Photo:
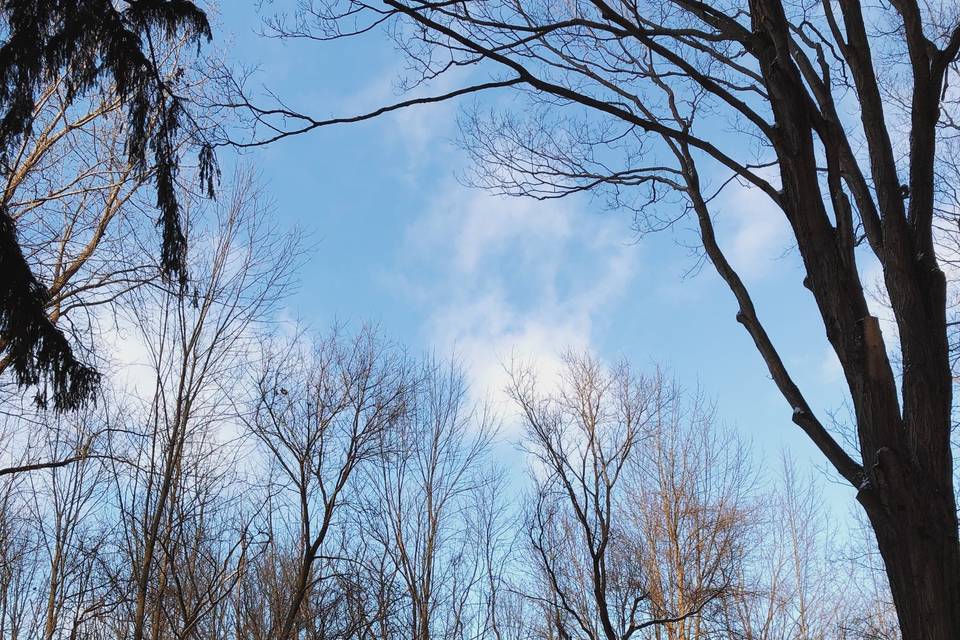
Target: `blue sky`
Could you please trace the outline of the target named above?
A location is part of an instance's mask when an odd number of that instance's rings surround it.
[[[415,350],[459,355],[477,395],[498,395],[504,382],[502,364],[513,354],[549,371],[563,347],[589,348],[606,361],[624,357],[640,368],[663,366],[689,388],[698,387],[717,402],[721,419],[741,431],[762,456],[775,457],[786,447],[801,464],[823,465],[790,418],[790,410],[772,383],[746,332],[736,323],[733,297],[708,264],[694,276],[685,276],[697,262],[684,245],[695,238],[685,226],[638,239],[629,213],[608,210],[586,197],[547,202],[505,198],[462,186],[455,177],[469,167],[466,154],[455,147],[457,104],[451,102],[398,113],[365,123],[324,129],[250,151],[241,159],[256,167],[283,223],[308,230],[314,247],[302,269],[300,291],[289,301],[287,312],[321,330],[335,321],[378,324],[385,335]],[[784,221],[755,191],[731,190],[719,204],[718,228],[728,255],[750,285],[762,317],[796,380],[824,421],[828,411],[841,409],[843,380],[808,292],[801,285],[802,273]],[[260,21],[253,2],[229,2],[222,11],[216,43],[233,62],[260,66],[250,86],[270,88],[292,106],[319,118],[369,111],[398,98],[392,84],[403,63],[380,32],[344,42],[321,44],[285,43],[256,36]]]

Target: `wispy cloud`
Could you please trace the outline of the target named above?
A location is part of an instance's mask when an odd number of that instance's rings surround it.
[[[502,410],[506,404],[507,368],[512,360],[535,366],[546,381],[559,369],[559,354],[566,348],[589,349],[608,316],[629,285],[637,267],[638,248],[630,243],[625,219],[605,217],[582,210],[572,201],[538,202],[531,200],[495,196],[451,184],[439,194],[427,211],[409,226],[405,243],[403,276],[397,276],[404,289],[428,309],[424,330],[429,345],[440,353],[454,353],[466,366],[475,398],[489,398]]]
[[[782,257],[790,245],[791,237],[789,225],[783,213],[760,189],[744,186],[735,181],[724,190],[719,209],[727,218],[721,227],[726,237],[722,242],[731,262],[743,276],[754,280],[769,275],[776,265],[776,260]],[[775,176],[764,176],[776,183]]]
[[[457,104],[453,100],[413,106],[388,113],[378,118],[383,133],[391,143],[399,145],[402,150],[408,178],[412,181],[423,178],[417,174],[439,151],[450,151],[449,145],[437,144],[443,139],[453,137]],[[403,101],[444,94],[464,84],[468,72],[455,70],[441,75],[430,82],[403,91],[400,84],[405,75],[405,67],[398,62],[394,65],[384,68],[358,90],[341,97],[338,102],[338,116],[370,113],[380,108]]]

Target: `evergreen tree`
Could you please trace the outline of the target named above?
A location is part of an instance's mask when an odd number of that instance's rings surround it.
[[[182,225],[175,183],[179,160],[174,141],[186,114],[185,106],[160,71],[154,53],[158,45],[184,35],[198,44],[213,37],[205,12],[188,0],[0,0],[0,17],[4,38],[0,51],[0,173],[9,175],[9,159],[25,136],[30,135],[37,92],[56,77],[64,80],[69,101],[78,100],[96,90],[108,88],[122,98],[127,114],[127,153],[135,169],[143,174],[151,171],[156,190],[162,241],[161,266],[164,279],[182,288],[188,279],[185,264],[187,242]],[[46,407],[50,391],[55,411],[76,409],[93,395],[101,377],[92,365],[79,361],[65,335],[45,314],[46,288],[31,270],[18,241],[16,226],[5,198],[0,198],[0,319],[0,352],[8,361],[19,386],[40,386],[36,403]],[[201,179],[212,194],[215,162],[211,146],[201,144],[200,161]]]

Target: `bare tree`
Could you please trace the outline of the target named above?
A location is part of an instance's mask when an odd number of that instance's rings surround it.
[[[40,553],[40,542],[31,525],[20,489],[23,480],[13,477],[3,479],[0,496],[0,599],[0,632],[12,640],[22,638],[36,637],[42,633],[35,612],[31,610],[33,588],[39,578],[36,564],[29,559]]]
[[[29,496],[32,515],[38,525],[37,533],[44,546],[45,588],[38,591],[45,595],[42,612],[42,639],[47,640],[76,633],[91,617],[95,617],[109,595],[109,588],[98,588],[95,584],[100,577],[96,561],[107,528],[96,512],[105,497],[106,487],[103,481],[103,467],[91,458],[73,465],[29,476],[25,481],[30,487]],[[75,439],[86,437],[85,429],[75,424],[46,432],[51,457],[56,457],[57,448],[74,448]],[[99,416],[87,412],[79,416],[81,423],[98,420]],[[67,431],[72,426],[74,433]]]
[[[678,388],[659,377],[639,378],[624,363],[609,371],[589,356],[568,355],[559,391],[552,394],[541,391],[529,370],[515,373],[512,390],[528,425],[526,445],[533,457],[534,489],[528,517],[529,544],[536,561],[528,596],[539,602],[546,615],[541,637],[625,640],[639,636],[689,640],[710,637],[709,612],[731,593],[732,579],[744,556],[744,537],[749,521],[750,472],[741,451],[716,436],[709,412],[701,405],[686,406]]]
[[[277,233],[265,220],[268,212],[251,176],[240,172],[212,214],[186,211],[187,231],[196,247],[190,262],[195,286],[188,294],[152,279],[126,294],[130,303],[119,308],[116,336],[126,344],[140,345],[146,362],[129,362],[130,369],[144,368],[133,385],[110,379],[97,404],[71,415],[31,410],[6,398],[0,443],[20,473],[4,473],[0,547],[6,566],[0,578],[0,594],[4,635],[53,639],[136,637],[163,640],[221,637],[229,617],[228,599],[262,539],[251,526],[260,505],[244,496],[245,477],[237,464],[240,404],[237,400],[249,382],[249,369],[259,356],[257,336],[290,286],[290,272],[298,257],[295,235]]]
[[[561,389],[555,397],[541,393],[531,371],[515,372],[512,393],[523,412],[528,432],[526,445],[533,457],[533,473],[537,475],[528,526],[531,548],[537,559],[535,570],[538,584],[528,593],[541,600],[547,620],[546,637],[627,640],[641,630],[663,621],[648,618],[642,605],[649,597],[638,556],[626,553],[614,558],[621,533],[618,505],[627,466],[646,436],[645,429],[654,411],[650,382],[637,379],[625,368],[608,377],[597,361],[569,356]]]
[[[346,496],[349,482],[359,466],[378,454],[384,433],[393,427],[403,413],[409,383],[406,363],[368,329],[351,340],[344,340],[335,332],[306,351],[297,340],[285,350],[269,355],[259,380],[255,411],[247,426],[265,453],[265,460],[274,470],[272,481],[276,497],[270,508],[268,528],[279,570],[268,568],[276,585],[265,591],[266,601],[249,614],[269,617],[266,637],[290,640],[321,621],[311,618],[310,601],[325,584],[328,550],[336,517]]]
[[[226,483],[210,481],[234,466],[224,459],[231,439],[236,439],[239,417],[235,398],[250,366],[257,360],[258,329],[286,293],[298,251],[291,237],[275,233],[265,219],[266,210],[250,174],[240,173],[234,182],[230,197],[216,206],[214,221],[206,231],[199,221],[187,231],[203,249],[196,252],[194,288],[187,295],[161,287],[141,290],[134,324],[149,355],[148,370],[152,378],[142,410],[129,409],[130,423],[120,434],[111,462],[117,485],[118,508],[125,523],[123,549],[132,569],[128,634],[134,639],[189,636],[199,617],[227,594],[218,593],[236,570],[235,565],[250,540],[240,525],[234,544],[223,543],[204,521]],[[197,563],[200,543],[217,545],[227,556],[219,558],[221,568],[202,577],[214,583],[185,584],[196,577],[176,566],[185,552]],[[192,597],[170,613],[167,592],[175,587],[178,598]]]
[[[419,88],[453,70],[474,81],[439,95],[418,95],[362,115],[324,120],[283,106],[258,107],[237,82],[234,100],[265,133],[241,144],[264,143],[332,124],[361,120],[403,107],[513,86],[527,97],[530,117],[510,114],[469,129],[466,141],[480,162],[479,181],[503,192],[547,198],[601,188],[636,210],[641,227],[654,229],[689,213],[698,223],[704,253],[738,300],[738,320],[750,335],[798,425],[855,493],[875,532],[906,639],[944,640],[960,636],[960,548],[951,446],[952,376],[946,317],[947,286],[938,258],[937,211],[949,208],[950,186],[942,181],[957,120],[957,94],[947,85],[960,51],[960,18],[956,4],[897,0],[877,7],[852,0],[797,3],[778,0],[733,0],[717,4],[692,0],[536,2],[470,2],[319,0],[301,3],[293,19],[271,23],[280,37],[326,40],[363,35],[383,25],[414,69],[407,86]],[[715,234],[716,194],[735,182],[758,190],[790,225],[804,268],[803,286],[813,295],[829,342],[840,361],[855,414],[856,447],[848,451],[815,414],[769,336],[745,284],[728,259]],[[884,338],[879,320],[869,310],[858,265],[868,255],[880,263],[897,335]],[[900,374],[890,365],[890,352],[903,365]],[[682,205],[671,214],[669,193]]]
[[[854,529],[849,532],[847,541],[839,546],[839,552],[832,553],[827,566],[821,570],[842,588],[842,596],[835,599],[842,609],[835,615],[839,620],[840,640],[851,638],[857,640],[902,640],[896,611],[884,571],[883,561],[871,532],[869,523],[862,513],[856,513]],[[837,566],[841,567],[842,575],[837,574]],[[809,500],[818,500],[815,496]]]
[[[857,638],[861,636],[846,633],[850,622],[861,614],[866,600],[861,598],[865,585],[861,573],[837,568],[850,566],[841,559],[832,520],[823,498],[823,491],[814,477],[803,477],[798,474],[792,461],[785,456],[782,469],[774,484],[766,493],[748,544],[749,550],[746,560],[737,570],[734,595],[723,602],[723,630],[729,637],[756,640],[797,640],[809,638]]]
[[[373,558],[385,557],[389,562],[378,566],[384,573],[378,578],[395,582],[398,594],[388,615],[393,616],[388,637],[422,640],[447,640],[481,637],[485,630],[496,625],[491,600],[500,589],[497,551],[493,546],[502,534],[496,496],[487,489],[496,483],[487,457],[496,426],[489,411],[482,406],[472,406],[463,376],[455,367],[428,360],[422,364],[406,400],[402,418],[383,438],[381,452],[364,477],[360,530],[373,541]]]
[[[625,519],[630,522],[626,553],[640,558],[648,592],[649,609],[656,618],[677,617],[674,612],[696,611],[695,615],[668,622],[653,630],[652,637],[667,640],[705,640],[718,634],[717,620],[726,602],[735,596],[739,573],[760,533],[756,480],[749,451],[733,434],[717,425],[713,409],[700,395],[685,399],[679,389],[669,387],[668,395],[678,399],[656,409],[648,440],[640,449],[629,480],[628,495],[622,507]]]

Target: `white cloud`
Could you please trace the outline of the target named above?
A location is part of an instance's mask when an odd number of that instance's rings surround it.
[[[735,181],[725,189],[720,207],[729,218],[726,222],[733,227],[726,231],[729,237],[721,243],[734,267],[745,277],[755,279],[768,275],[790,244],[791,236],[789,225],[782,211],[758,188],[745,186]],[[774,176],[762,176],[776,183]]]
[[[105,343],[111,346],[109,354],[115,372],[113,376],[116,383],[133,397],[143,400],[149,399],[154,389],[156,381],[156,374],[152,355],[141,330],[126,314],[118,314],[115,323],[110,326],[105,337]]]
[[[489,398],[503,416],[513,410],[503,392],[508,382],[507,366],[514,360],[535,367],[544,383],[554,378],[560,367],[559,357],[564,348],[589,349],[607,314],[629,285],[636,268],[638,248],[630,243],[626,220],[583,212],[571,201],[538,202],[533,200],[491,196],[484,192],[452,185],[440,194],[428,211],[408,227],[405,258],[408,273],[424,274],[422,279],[402,275],[402,285],[430,308],[424,328],[429,344],[440,353],[454,353],[465,365],[475,400]]]
[[[476,276],[497,258],[509,255],[524,262],[528,268],[549,272],[556,271],[563,247],[571,237],[571,210],[566,202],[543,203],[524,198],[495,197],[481,191],[451,185],[436,198],[427,214],[414,222],[408,230],[407,242],[416,252],[440,249],[445,252],[444,261],[461,276]]]
[[[448,101],[417,105],[391,112],[378,118],[384,134],[403,148],[408,176],[412,180],[427,158],[435,154],[441,147],[436,144],[438,139],[451,136],[455,120],[456,102]],[[466,72],[455,70],[446,73],[430,82],[404,92],[398,85],[398,80],[404,77],[404,66],[398,63],[383,70],[369,81],[359,90],[347,95],[339,101],[337,116],[364,114],[402,101],[444,94],[464,85]]]

